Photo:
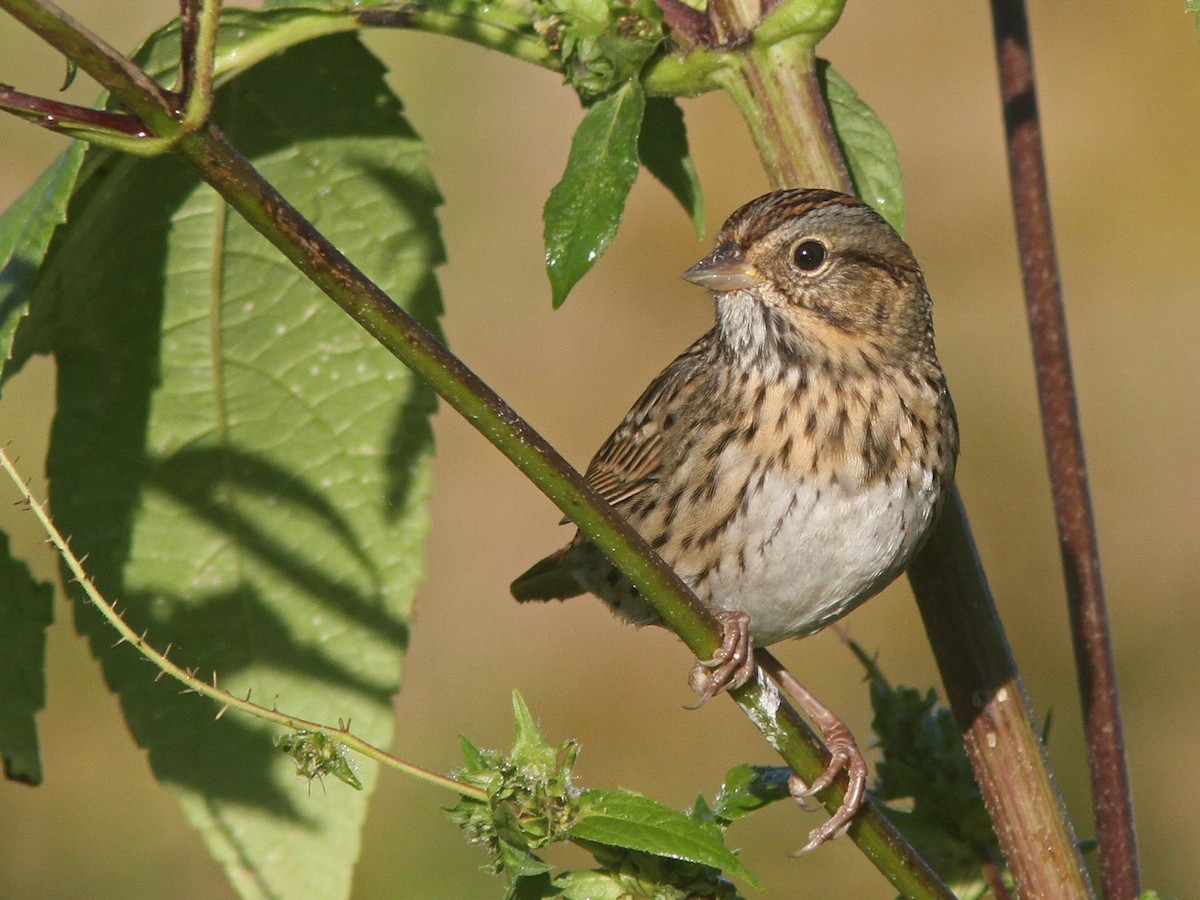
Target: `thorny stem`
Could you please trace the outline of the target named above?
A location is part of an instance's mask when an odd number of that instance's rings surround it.
[[[293,716],[274,708],[268,708],[232,694],[219,687],[216,672],[209,682],[196,677],[196,672],[182,668],[149,644],[145,634],[138,634],[126,623],[113,604],[100,593],[41,502],[34,497],[4,449],[0,446],[0,465],[20,492],[23,502],[35,515],[69,570],[88,598],[120,636],[120,643],[128,643],[160,670],[185,685],[188,690],[212,699],[221,705],[217,719],[228,709],[235,709],[291,730],[324,733],[349,749],[426,782],[481,801],[488,800],[483,790],[397,758],[350,733],[349,726],[334,727]]]
[[[1028,25],[1022,0],[993,0],[991,5],[1007,142],[1011,187],[1044,436],[1063,565],[1085,729],[1104,895],[1110,900],[1132,900],[1141,894],[1131,796],[1125,759],[1118,692],[1081,431],[1069,351],[1065,313],[1054,244]]]

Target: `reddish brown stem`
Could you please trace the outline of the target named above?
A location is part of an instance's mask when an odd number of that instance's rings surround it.
[[[1116,680],[1082,440],[1049,207],[1029,33],[1023,0],[992,0],[992,11],[1005,122],[1011,183],[1042,421],[1063,564],[1086,734],[1103,885],[1107,900],[1132,900],[1140,894],[1138,862]]]
[[[1041,739],[1034,726],[1030,704],[1014,662],[969,529],[957,490],[953,490],[929,541],[911,565],[908,573],[955,718],[962,731],[964,746],[1020,897],[1082,900],[1093,896],[1066,813],[1049,769]]]
[[[145,127],[137,120],[129,115],[84,107],[27,94],[13,89],[5,85],[0,85],[0,108],[53,131],[64,131],[64,124],[91,126],[133,136],[143,136],[147,134]]]

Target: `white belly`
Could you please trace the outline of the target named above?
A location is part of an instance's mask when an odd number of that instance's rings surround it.
[[[751,536],[743,570],[741,560],[730,554],[696,588],[701,597],[716,607],[749,613],[755,643],[763,646],[788,637],[811,633],[842,616],[889,584],[905,567],[921,543],[931,521],[936,499],[928,476],[911,486],[907,477],[895,477],[852,488],[826,484],[820,490],[776,477],[768,480],[728,531],[729,546],[740,546]]]

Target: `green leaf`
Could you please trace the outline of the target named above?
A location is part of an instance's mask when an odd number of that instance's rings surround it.
[[[33,185],[0,216],[0,363],[8,361],[11,351],[12,338],[18,322],[25,312],[29,293],[56,229],[66,220],[67,207],[84,154],[85,145],[73,142],[70,147],[52,163]]]
[[[645,95],[638,82],[629,82],[590,107],[574,136],[564,176],[551,192],[544,209],[547,272],[551,283],[553,304],[557,309],[580,278],[590,270],[614,237],[623,215],[625,203],[638,171],[637,143],[645,105]]]
[[[713,805],[712,812],[718,819],[730,822],[748,815],[772,803],[790,796],[787,782],[791,771],[788,767],[770,766],[755,766],[743,764],[730,769]]]
[[[695,820],[680,812],[655,801],[632,792],[592,789],[581,794],[579,815],[569,832],[571,839],[614,846],[699,864],[730,873],[757,887],[761,885],[756,878],[724,844],[720,829],[711,824]]]
[[[875,208],[898,232],[903,233],[905,208],[902,177],[895,145],[889,132],[875,113],[857,94],[845,79],[824,60],[818,60],[818,75],[830,113],[831,121],[857,193],[862,200]]]
[[[554,886],[560,890],[563,900],[624,900],[630,896],[626,885],[618,874],[604,871],[584,870],[565,873],[554,879]]]
[[[682,111],[673,97],[651,97],[646,100],[645,112],[638,142],[639,158],[649,171],[676,197],[690,217],[698,239],[704,236],[705,214],[704,200],[698,174],[689,153]]]
[[[339,33],[357,31],[360,27],[356,10],[343,3],[334,8],[324,9],[307,8],[310,4],[259,10],[232,8],[222,10],[214,57],[214,75],[218,84],[243,72],[273,55],[310,40]],[[179,19],[175,18],[148,38],[131,58],[153,77],[165,84],[173,80],[179,63]]]
[[[520,766],[534,765],[552,768],[556,765],[559,749],[549,744],[540,731],[520,693],[514,690],[512,698],[515,726],[515,739],[511,754],[513,762]]]
[[[34,288],[30,313],[16,336],[17,358],[35,351],[55,353],[59,398],[48,463],[53,511],[102,591],[120,605],[130,623],[179,663],[216,672],[222,686],[318,722],[350,721],[354,733],[377,745],[388,745],[413,592],[421,575],[433,399],[426,390],[176,159],[137,160],[108,154],[82,185]],[[253,164],[397,301],[435,331],[440,302],[432,270],[442,259],[427,152],[385,85],[383,67],[350,36],[338,36],[302,45],[263,63],[220,90],[214,119]],[[214,723],[214,707],[161,682],[81,600],[75,614],[158,778],[171,788],[238,890],[246,896],[346,896],[377,765],[361,764],[362,793],[335,785],[311,795],[287,758],[271,746],[271,728],[231,714]]]
[[[34,715],[45,705],[45,633],[52,620],[53,586],[35,580],[26,565],[11,555],[8,536],[0,531],[0,751],[3,755],[6,779],[39,785],[43,777]]]

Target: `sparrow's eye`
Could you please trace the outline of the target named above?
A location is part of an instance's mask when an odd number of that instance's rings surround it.
[[[819,241],[812,239],[806,239],[797,244],[793,251],[793,259],[797,267],[803,272],[813,272],[820,268],[826,259],[827,253],[825,246]]]

